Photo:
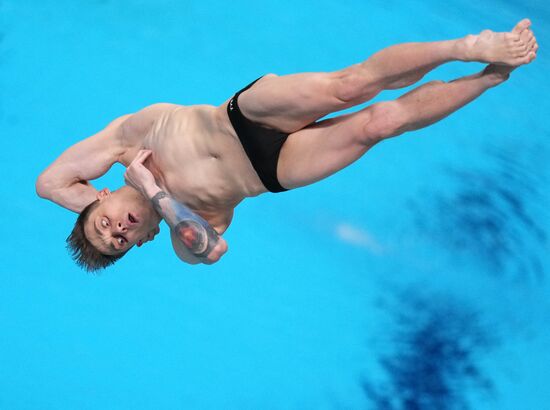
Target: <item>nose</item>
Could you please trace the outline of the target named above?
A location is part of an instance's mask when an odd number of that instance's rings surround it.
[[[116,231],[122,233],[126,232],[128,229],[126,225],[120,221],[118,221],[116,227]]]

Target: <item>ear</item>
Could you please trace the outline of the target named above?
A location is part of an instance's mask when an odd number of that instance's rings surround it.
[[[98,192],[96,198],[101,202],[106,198],[110,196],[111,194],[110,190],[107,188],[103,188],[102,190]]]

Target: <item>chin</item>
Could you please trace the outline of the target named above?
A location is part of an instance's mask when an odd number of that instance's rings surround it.
[[[146,202],[145,206],[141,207],[140,212],[141,212],[143,216],[143,225],[146,226],[150,226],[151,228],[157,225],[160,221],[154,209],[149,201],[146,201]]]

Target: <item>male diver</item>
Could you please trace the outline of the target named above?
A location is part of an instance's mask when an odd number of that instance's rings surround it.
[[[170,227],[172,243],[178,257],[189,263],[215,263],[227,250],[227,244],[221,236],[231,223],[234,208],[244,199],[268,192],[280,192],[314,183],[348,166],[380,141],[433,124],[475,99],[488,89],[504,82],[512,70],[535,59],[538,47],[529,19],[523,19],[509,32],[484,31],[455,40],[395,45],[379,51],[363,62],[334,72],[303,73],[281,76],[267,74],[241,90],[220,106],[201,105],[185,106],[165,103],[153,104],[136,113],[115,118],[105,129],[67,149],[36,179],[37,194],[79,214],[74,229],[66,241],[75,261],[90,272],[101,269],[113,263],[135,245],[140,246],[158,234],[160,220],[164,219]],[[379,102],[353,113],[322,120],[326,115],[364,103],[383,90],[406,87],[420,80],[427,72],[444,63],[453,61],[488,63],[481,72],[449,82],[431,81],[392,101]],[[98,191],[88,182],[105,174],[115,162],[124,163],[126,184],[112,193],[106,188]]]

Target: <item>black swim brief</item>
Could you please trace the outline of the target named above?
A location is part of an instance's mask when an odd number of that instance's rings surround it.
[[[262,77],[256,80],[235,94],[228,104],[227,111],[231,122],[252,165],[266,189],[272,192],[280,192],[288,190],[281,186],[277,178],[277,165],[280,151],[289,134],[272,129],[266,128],[246,118],[242,113],[238,105],[238,98],[241,93],[248,89]]]

